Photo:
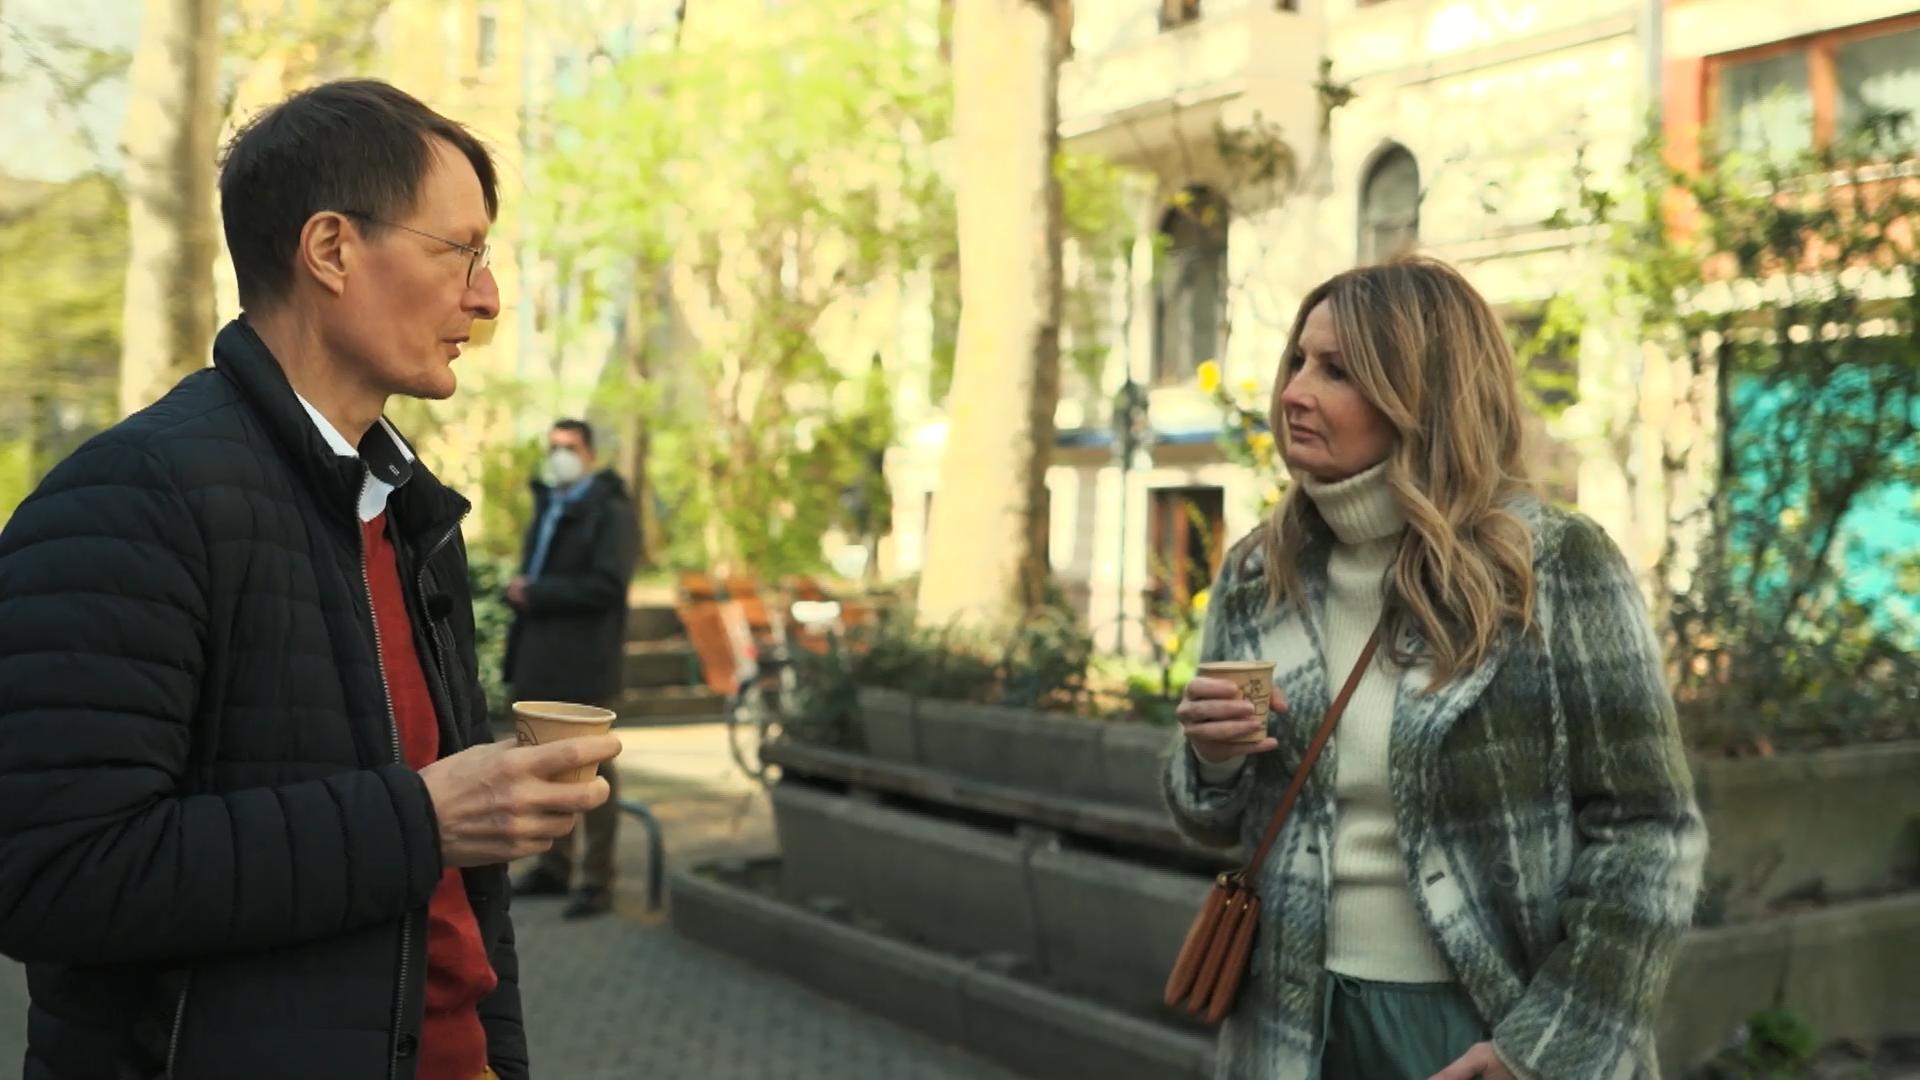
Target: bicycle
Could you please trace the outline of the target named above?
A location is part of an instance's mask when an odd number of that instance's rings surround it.
[[[745,651],[745,665],[727,708],[729,749],[737,768],[763,786],[778,777],[762,756],[762,748],[778,739],[801,705],[801,692],[791,643],[783,620],[776,620],[766,654],[750,643]],[[801,602],[792,604],[793,619],[812,632],[838,637],[841,606],[836,602]]]

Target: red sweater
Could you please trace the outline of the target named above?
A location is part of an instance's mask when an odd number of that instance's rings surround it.
[[[459,869],[447,867],[428,905],[425,1010],[416,1080],[477,1080],[487,1067],[487,1041],[476,1006],[497,984]],[[439,725],[405,604],[396,553],[386,533],[387,514],[363,524],[368,575],[380,648],[380,657],[405,763],[416,771],[439,758]]]

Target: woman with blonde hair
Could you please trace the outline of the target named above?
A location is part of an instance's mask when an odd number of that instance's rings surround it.
[[[1206,616],[1204,659],[1274,661],[1272,715],[1257,716],[1230,681],[1195,678],[1178,706],[1183,733],[1165,772],[1165,798],[1180,829],[1205,844],[1256,846],[1332,699],[1358,668],[1353,692],[1253,887],[1263,904],[1250,970],[1221,1036],[1220,1076],[1253,1080],[1463,1080],[1468,1077],[1586,1080],[1658,1076],[1652,1022],[1699,885],[1706,843],[1654,632],[1631,570],[1613,543],[1590,519],[1544,504],[1527,483],[1514,362],[1495,314],[1459,273],[1433,260],[1408,260],[1340,273],[1302,301],[1275,388],[1270,419],[1295,482],[1277,511],[1227,552]]]

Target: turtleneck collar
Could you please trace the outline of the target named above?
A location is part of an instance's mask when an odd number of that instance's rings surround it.
[[[1349,478],[1331,483],[1323,483],[1306,476],[1299,478],[1302,488],[1342,544],[1357,544],[1393,537],[1405,527],[1405,520],[1386,481],[1387,462],[1383,461]]]

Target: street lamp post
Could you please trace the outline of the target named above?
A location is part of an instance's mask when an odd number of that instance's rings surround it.
[[[1147,392],[1129,374],[1114,398],[1112,417],[1114,436],[1113,443],[1120,472],[1119,537],[1119,558],[1117,568],[1117,598],[1115,655],[1124,655],[1127,619],[1126,602],[1127,537],[1130,525],[1128,510],[1130,485],[1128,478],[1135,456],[1149,436]]]

